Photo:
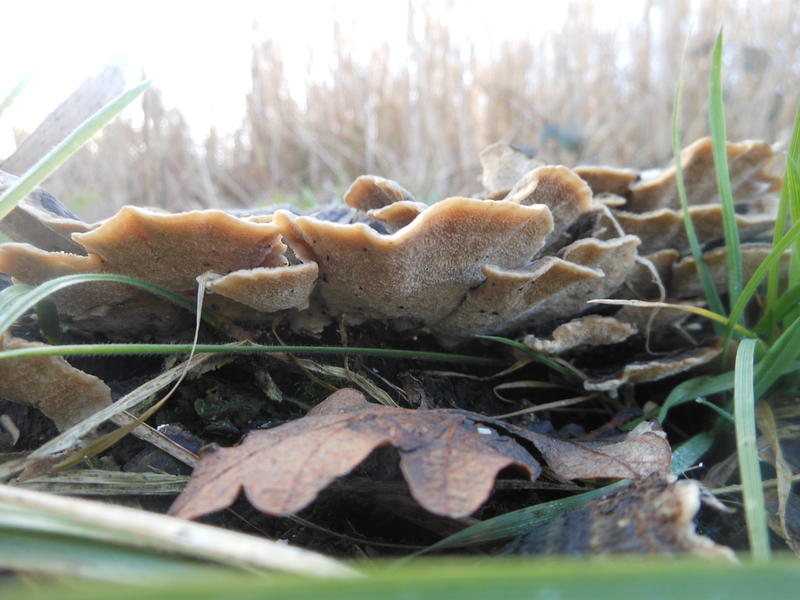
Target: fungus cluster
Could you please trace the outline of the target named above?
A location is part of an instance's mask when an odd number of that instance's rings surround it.
[[[700,288],[694,262],[689,253],[677,191],[674,165],[651,173],[601,167],[547,166],[512,146],[497,143],[481,153],[484,191],[474,197],[451,197],[428,206],[415,200],[410,192],[393,181],[374,176],[359,176],[343,197],[350,210],[331,221],[322,214],[299,215],[284,209],[269,215],[237,217],[216,209],[170,215],[128,206],[104,222],[90,226],[42,202],[42,192],[36,192],[17,211],[36,225],[21,229],[23,242],[0,245],[0,270],[22,283],[37,284],[60,275],[79,273],[116,273],[143,278],[182,294],[193,295],[200,275],[215,309],[233,319],[264,321],[283,311],[292,311],[297,328],[342,319],[351,324],[380,318],[398,329],[433,333],[449,345],[479,334],[514,335],[537,352],[561,354],[661,333],[681,320],[673,310],[656,317],[633,308],[599,308],[587,301],[600,298],[699,300]],[[55,297],[61,314],[79,327],[122,335],[165,332],[182,324],[179,312],[147,293],[121,284],[99,283],[61,290]],[[766,171],[773,156],[770,147],[762,142],[728,143],[728,153],[746,270],[769,248],[757,238],[771,228],[779,180]],[[716,282],[721,285],[726,277],[722,224],[710,140],[702,138],[681,153],[691,214]],[[710,343],[695,349],[627,365],[626,369],[587,381],[587,389],[614,389],[623,383],[660,378],[711,359],[719,350]]]

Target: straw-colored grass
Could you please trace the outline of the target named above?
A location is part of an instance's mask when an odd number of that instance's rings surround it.
[[[143,123],[115,122],[97,142],[48,181],[48,189],[87,217],[106,216],[123,203],[160,206],[171,210],[213,206],[246,206],[287,201],[308,203],[342,191],[354,177],[369,172],[397,179],[424,201],[478,190],[478,151],[490,142],[502,140],[528,144],[545,160],[567,164],[600,163],[641,168],[660,165],[671,159],[670,118],[683,41],[690,35],[684,89],[684,141],[707,134],[705,102],[711,51],[719,25],[727,25],[724,91],[730,139],[756,137],[780,143],[788,138],[800,76],[794,63],[800,42],[792,27],[800,20],[800,4],[793,2],[695,2],[671,0],[644,1],[629,25],[611,32],[597,26],[598,13],[616,9],[615,3],[572,0],[566,27],[536,39],[508,40],[492,45],[461,32],[456,43],[457,20],[439,5],[436,11],[421,2],[412,2],[406,47],[378,47],[367,62],[358,62],[349,46],[347,24],[334,23],[339,41],[325,74],[315,67],[298,95],[285,69],[280,47],[269,39],[252,51],[252,86],[243,106],[243,126],[229,138],[210,132],[203,142],[194,141],[180,112],[164,109],[157,91],[149,92],[143,103]],[[520,9],[520,18],[536,18],[534,8]]]

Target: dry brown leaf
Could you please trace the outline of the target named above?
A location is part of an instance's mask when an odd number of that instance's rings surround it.
[[[365,459],[377,446],[391,445],[398,449],[401,457],[400,466],[415,499],[430,512],[453,517],[468,516],[488,498],[498,472],[509,465],[522,466],[534,480],[542,470],[534,458],[515,441],[473,421],[464,412],[443,410],[413,410],[372,405],[356,390],[342,389],[307,413],[306,417],[270,430],[251,432],[240,446],[206,452],[188,485],[170,510],[171,514],[186,518],[192,518],[224,508],[233,503],[242,487],[251,503],[263,512],[276,515],[291,515],[312,502],[318,493],[336,478],[346,474]]]
[[[642,478],[655,474],[667,477],[671,472],[671,450],[665,433],[649,422],[642,422],[621,441],[611,442],[576,442],[561,440],[530,432],[528,436],[542,454],[555,475],[563,480],[594,478]]]
[[[578,443],[550,438],[472,413],[458,410],[415,410],[371,405],[358,390],[342,389],[310,411],[306,417],[270,430],[251,432],[239,446],[205,452],[188,485],[170,509],[171,514],[185,518],[193,518],[225,508],[235,501],[242,487],[251,503],[265,513],[281,516],[296,513],[312,502],[320,491],[338,477],[347,474],[379,446],[392,445],[400,452],[400,466],[412,494],[421,506],[432,513],[457,518],[471,514],[489,497],[498,471],[513,464],[527,470],[532,480],[538,477],[542,467],[519,442],[529,441],[543,454],[556,475],[564,479],[607,477],[642,478],[654,473],[669,474],[671,453],[663,433],[645,423],[620,441]]]

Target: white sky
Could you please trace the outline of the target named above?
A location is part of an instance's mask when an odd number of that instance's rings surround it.
[[[2,9],[3,30],[0,39],[4,74],[0,88],[0,98],[4,97],[21,77],[30,72],[34,76],[24,94],[0,119],[0,156],[9,153],[12,127],[30,131],[87,76],[115,57],[121,57],[132,73],[132,82],[143,70],[163,92],[166,106],[179,108],[199,136],[214,124],[222,133],[234,130],[244,115],[244,95],[249,86],[251,44],[269,38],[279,42],[290,78],[296,76],[298,84],[305,76],[309,51],[319,60],[333,45],[333,21],[338,21],[348,38],[355,41],[355,52],[368,56],[369,50],[383,42],[402,49],[405,40],[408,9],[408,0],[231,0],[212,2],[170,0],[121,2],[110,0],[6,0]],[[565,19],[565,0],[464,0],[450,4],[452,38],[490,43],[558,30]],[[639,20],[644,0],[598,0],[598,17],[610,24],[622,14]],[[431,4],[434,10],[448,5],[434,0]]]

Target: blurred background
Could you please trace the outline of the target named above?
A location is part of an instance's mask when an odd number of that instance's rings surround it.
[[[5,157],[88,75],[110,62],[123,65],[131,83],[143,77],[154,79],[154,87],[44,184],[47,189],[86,220],[106,217],[125,203],[177,210],[207,207],[248,207],[290,202],[306,207],[343,192],[356,176],[369,173],[395,179],[423,201],[480,191],[478,151],[495,140],[524,144],[545,161],[569,165],[596,164],[642,168],[665,165],[671,157],[671,114],[683,49],[686,44],[683,144],[707,134],[706,99],[713,41],[720,27],[724,26],[724,89],[729,139],[759,138],[784,148],[800,95],[800,3],[793,0],[686,0],[440,1],[428,0],[248,2],[231,0],[212,4],[173,2],[74,2],[16,2],[3,8],[4,75],[0,99],[25,78],[29,83],[0,119],[0,158]]]

